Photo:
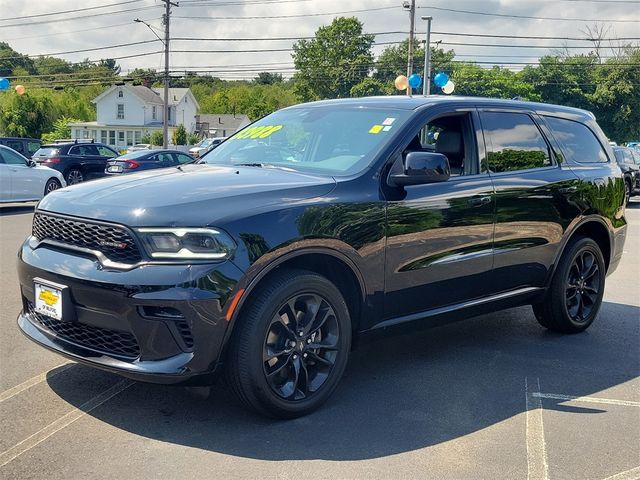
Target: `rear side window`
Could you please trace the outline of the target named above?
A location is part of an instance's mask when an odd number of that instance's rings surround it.
[[[489,167],[492,172],[505,172],[547,167],[552,165],[549,147],[537,126],[529,115],[522,113],[492,112],[482,112],[481,117],[483,128],[488,145],[488,159]]]
[[[40,147],[40,143],[36,142],[32,142],[30,140],[27,144],[27,149],[30,155],[33,155]]]
[[[545,116],[545,119],[552,131],[554,136],[559,143],[568,160],[581,163],[600,163],[609,161],[605,151],[593,132],[585,125],[575,121],[561,118]]]
[[[21,153],[23,153],[23,145],[21,141],[9,140],[6,143],[7,146]]]
[[[104,146],[97,146],[97,149],[101,157],[113,158],[119,155],[117,155],[117,154],[110,149]]]

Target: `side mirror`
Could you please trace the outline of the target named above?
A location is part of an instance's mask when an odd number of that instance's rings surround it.
[[[36,162],[31,159],[28,159],[27,162],[27,166],[31,168],[35,167],[37,166]]]
[[[448,181],[450,177],[450,169],[449,162],[446,156],[440,153],[428,152],[409,152],[404,161],[404,173],[400,174],[392,174],[389,178],[393,186],[399,186],[416,185]]]

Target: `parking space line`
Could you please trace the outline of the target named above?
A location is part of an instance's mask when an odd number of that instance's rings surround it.
[[[640,477],[640,466],[628,470],[609,477],[603,480],[638,480]]]
[[[10,448],[0,454],[0,467],[4,466],[16,458],[39,444],[59,431],[63,429],[93,410],[111,399],[135,383],[129,380],[122,380],[116,384],[86,402],[32,435]]]
[[[614,405],[632,407],[640,407],[640,402],[629,401],[612,399],[596,397],[582,396],[579,397],[567,395],[551,393],[546,393],[534,392],[532,395],[537,398],[542,398],[587,403],[607,404]]]
[[[525,376],[526,429],[526,436],[528,480],[548,480],[549,476],[546,449],[546,444],[544,434],[542,398],[535,393],[540,393],[540,387],[539,378],[535,378],[535,385]]]
[[[28,380],[5,391],[0,394],[0,403],[1,403],[26,390],[44,381],[48,378],[54,377],[76,364],[72,362],[65,362],[41,374],[35,376]]]

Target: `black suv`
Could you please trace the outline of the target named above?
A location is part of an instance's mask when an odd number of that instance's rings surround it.
[[[399,324],[430,325],[530,303],[541,326],[555,331],[575,334],[591,326],[601,306],[606,278],[620,263],[626,232],[623,178],[606,139],[590,112],[550,105],[476,98],[398,96],[316,102],[280,110],[241,130],[203,158],[203,164],[148,171],[62,189],[45,197],[36,208],[32,233],[19,252],[18,268],[23,307],[17,323],[33,341],[74,360],[138,380],[183,385],[210,384],[222,369],[241,403],[275,417],[296,417],[316,409],[336,388],[355,340]]]
[[[42,143],[39,139],[28,138],[14,137],[0,137],[0,145],[3,145],[13,149],[21,154],[26,158],[31,159],[33,155],[40,147]]]
[[[109,159],[119,156],[118,152],[106,145],[92,141],[72,140],[43,145],[33,155],[32,159],[38,164],[54,168],[62,173],[68,185],[76,184],[92,178],[104,177],[106,164]]]
[[[640,166],[636,163],[634,153],[631,148],[625,147],[613,147],[616,160],[622,172],[625,183],[625,196],[627,203],[631,196],[640,194]]]

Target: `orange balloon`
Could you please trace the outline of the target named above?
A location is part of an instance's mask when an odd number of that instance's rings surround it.
[[[22,85],[17,85],[15,88],[15,90],[18,95],[22,95],[24,94],[26,90],[24,86]]]
[[[408,87],[408,80],[406,76],[404,75],[399,75],[394,81],[394,83],[395,87],[399,90],[406,90]]]

